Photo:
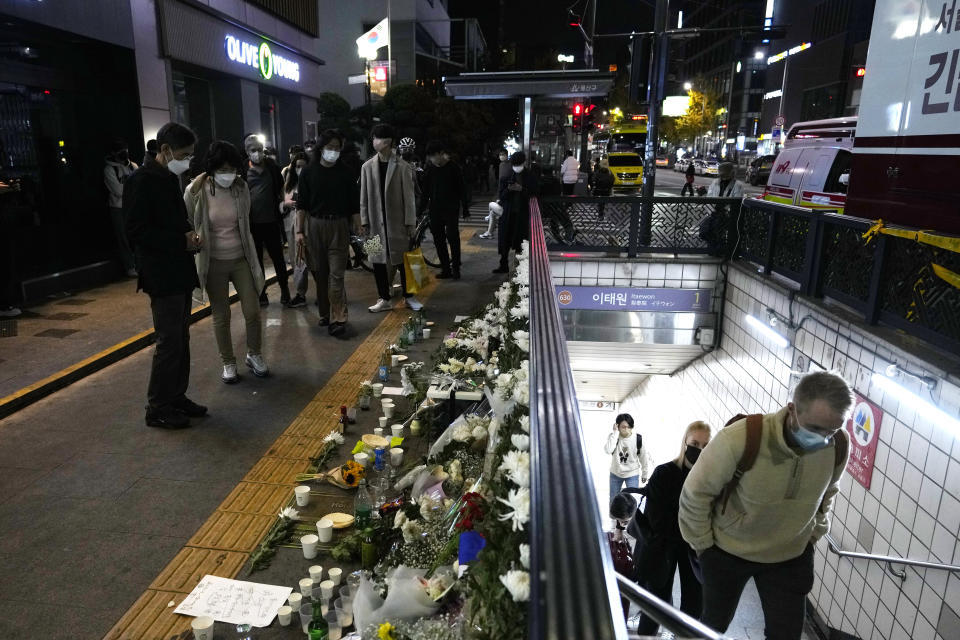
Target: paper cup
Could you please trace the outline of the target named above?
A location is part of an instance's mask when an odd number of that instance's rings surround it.
[[[382,392],[384,385],[381,383],[374,383],[372,386],[373,396],[378,398],[381,397]]]
[[[333,521],[327,518],[323,518],[316,522],[316,525],[318,532],[319,541],[323,543],[331,542],[333,533]],[[340,571],[339,569],[332,569],[328,571],[328,575],[332,578],[332,574],[333,570]],[[319,581],[319,576],[316,580]]]
[[[404,428],[403,424],[392,424],[391,427],[392,436],[395,438],[403,437]]]
[[[292,618],[292,607],[285,605],[279,608],[277,614],[279,622],[282,626],[289,626],[291,622]]]
[[[388,418],[386,416],[382,416],[378,418],[381,429],[386,427],[388,422]]]
[[[214,618],[207,616],[198,616],[191,622],[194,638],[196,640],[213,640],[214,623],[215,625]]]
[[[399,366],[400,360],[399,361],[400,356],[398,355],[392,355],[391,358],[391,366],[395,368]]]
[[[404,452],[402,448],[390,448],[390,462],[392,466],[396,467],[401,466]]]
[[[313,587],[313,582],[314,582],[312,578],[304,578],[299,581],[299,586],[301,594],[305,597],[310,597]]]
[[[310,500],[310,492],[311,488],[306,485],[300,485],[295,488],[295,496],[297,505],[302,507],[308,505]]]
[[[423,338],[425,339],[429,339],[431,335],[431,329],[429,328],[425,328],[421,331],[423,331]]]
[[[361,452],[354,454],[354,460],[359,464],[365,468],[369,465],[369,455],[365,453]]]
[[[323,567],[319,565],[312,565],[308,570],[310,577],[314,582],[318,582],[322,581]],[[322,538],[321,536],[321,541],[323,541]]]
[[[316,557],[317,553],[317,546],[319,539],[317,535],[311,534],[300,537],[305,559],[312,559]]]
[[[333,581],[328,579],[320,583],[320,586],[324,600],[329,600],[333,595],[336,586]]]
[[[302,596],[299,592],[293,591],[288,597],[288,603],[294,612],[299,612],[302,601]]]
[[[395,407],[391,405],[382,406],[383,416],[387,421],[393,417]]]
[[[335,586],[339,586],[341,582],[342,574],[342,569],[334,567],[330,569],[328,573],[329,580],[333,582]]]

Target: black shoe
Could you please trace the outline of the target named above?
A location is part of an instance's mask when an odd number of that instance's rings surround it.
[[[267,295],[264,291],[259,297],[259,303],[261,307],[265,307],[269,305],[269,300]]]
[[[147,408],[145,419],[146,426],[167,429],[183,429],[191,426],[187,415],[170,406],[155,408]]]
[[[339,336],[345,333],[345,327],[346,323],[342,322],[334,322],[329,324],[328,333],[332,336]]]
[[[501,264],[496,268],[492,271],[492,273],[499,274],[503,274],[508,273],[509,269],[506,265]]]
[[[299,293],[291,299],[287,304],[287,308],[301,308],[306,306],[307,304],[306,300],[304,296]]]
[[[437,279],[450,279],[453,277],[452,273],[448,270],[444,269],[438,274],[436,276]]]
[[[287,305],[291,302],[290,294],[288,289],[285,288],[281,290],[281,297],[280,301],[282,305]]]
[[[454,268],[452,272],[452,276],[454,280],[458,280],[461,278],[461,274],[459,268]]]
[[[181,400],[171,403],[171,406],[188,417],[197,418],[207,415],[208,411],[207,407],[194,402],[188,398],[184,397]]]
[[[325,327],[330,325],[330,321],[329,318],[325,317],[320,317],[318,325],[321,327]]]
[[[566,244],[573,244],[577,234],[577,232],[575,229],[571,229],[566,232],[564,240]]]

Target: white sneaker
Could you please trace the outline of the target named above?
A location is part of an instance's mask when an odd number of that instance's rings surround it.
[[[418,301],[415,297],[405,297],[405,303],[407,307],[414,311],[419,311],[423,309],[423,304]]]
[[[491,238],[491,235],[485,232],[483,233],[478,234],[478,237],[483,239],[487,239]]]
[[[239,379],[237,368],[236,364],[223,365],[222,381],[227,384],[231,384],[236,383]]]
[[[16,317],[22,314],[21,309],[14,307],[0,307],[0,317]]]
[[[245,362],[248,368],[250,368],[256,377],[264,377],[268,375],[269,370],[263,359],[262,355],[247,354]]]
[[[389,311],[392,309],[392,305],[390,301],[380,298],[382,299],[378,299],[377,303],[367,308],[372,313],[376,313],[380,312]]]

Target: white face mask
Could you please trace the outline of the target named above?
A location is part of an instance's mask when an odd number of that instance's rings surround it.
[[[302,168],[303,167],[296,167],[295,170],[296,175],[298,176],[301,174]]]
[[[189,167],[191,160],[191,156],[183,159],[172,159],[168,161],[167,166],[168,170],[172,172],[175,175],[179,176],[185,172]]]
[[[215,183],[222,188],[229,188],[234,182],[237,176],[236,172],[217,172],[214,176]]]
[[[261,151],[252,151],[249,155],[251,161],[255,164],[259,164],[262,160],[263,156]]]
[[[338,159],[341,152],[334,150],[324,149],[322,153],[322,159],[329,163],[335,163]]]
[[[523,165],[517,166],[513,165],[512,168],[513,171],[518,174],[522,172],[524,169]]]

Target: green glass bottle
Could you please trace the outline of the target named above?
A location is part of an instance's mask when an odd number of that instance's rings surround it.
[[[376,546],[373,539],[373,530],[369,528],[364,530],[364,536],[361,545],[361,563],[364,570],[372,571],[375,567],[377,563],[377,553]]]
[[[309,640],[328,640],[329,634],[329,626],[323,614],[321,601],[318,599],[313,602],[312,618],[307,628],[307,632]]]
[[[367,489],[367,484],[365,478],[359,481],[357,493],[355,499],[355,522],[357,527],[361,528],[365,527],[369,524],[373,508],[373,502]]]

